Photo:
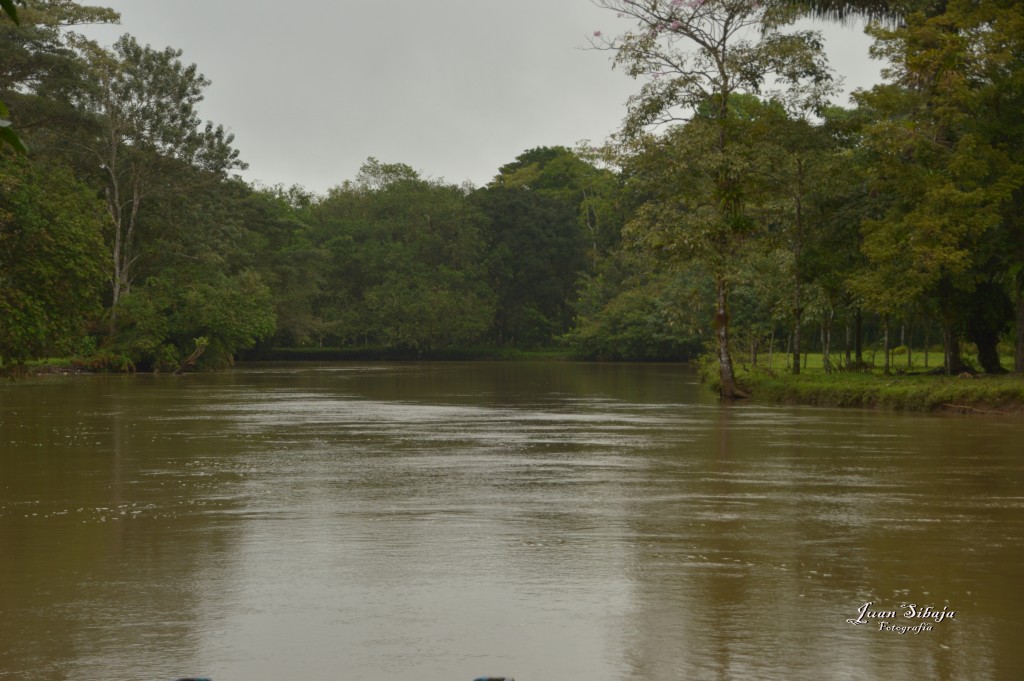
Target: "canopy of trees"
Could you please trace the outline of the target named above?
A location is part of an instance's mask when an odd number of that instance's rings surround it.
[[[96,45],[75,30],[81,24],[119,21],[113,10],[65,0],[3,1],[0,29],[0,368],[40,358],[77,356],[99,368],[170,371],[187,365],[224,366],[246,348],[376,348],[421,358],[453,349],[565,347],[593,359],[686,360],[708,351],[720,365],[723,395],[742,396],[733,376],[734,353],[755,364],[759,353],[786,350],[793,372],[809,346],[825,353],[827,370],[853,370],[874,360],[889,369],[896,346],[936,345],[944,371],[1024,369],[1024,3],[1018,1],[750,3],[744,0],[598,0],[628,25],[620,36],[595,38],[594,47],[614,52],[616,65],[643,82],[626,106],[623,129],[603,149],[533,148],[497,169],[492,182],[480,188],[437,181],[400,162],[367,159],[359,173],[320,196],[295,188],[253,186],[236,177],[245,158],[223,126],[200,118],[202,96],[212,84],[177,49],[142,46],[128,33],[111,46]],[[868,17],[874,55],[885,62],[884,83],[857,93],[850,109],[830,105],[833,85],[818,33],[790,29],[795,18]]]

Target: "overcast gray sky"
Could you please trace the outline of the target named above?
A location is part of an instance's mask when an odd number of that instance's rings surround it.
[[[625,101],[641,84],[612,69],[609,53],[583,49],[595,29],[612,36],[625,28],[624,20],[583,0],[177,0],[81,0],[115,9],[123,18],[120,26],[88,31],[107,46],[125,31],[155,48],[182,48],[185,63],[195,63],[212,82],[201,108],[201,117],[222,124],[236,135],[236,146],[250,166],[244,177],[265,184],[298,184],[318,193],[353,177],[369,155],[385,162],[404,162],[428,177],[483,185],[525,149],[547,145],[573,146],[582,140],[600,143],[622,122]],[[821,25],[834,69],[845,78],[847,91],[876,82],[880,65],[869,60],[862,26]]]

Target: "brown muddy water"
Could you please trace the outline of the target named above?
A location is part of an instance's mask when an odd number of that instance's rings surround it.
[[[866,411],[719,405],[683,366],[549,363],[400,364],[256,365],[210,375],[55,377],[0,385],[0,679],[166,679],[199,674],[220,681],[419,679],[429,681],[468,681],[482,675],[514,675],[518,681],[964,679],[1024,679],[1024,420],[1018,417],[910,416]]]

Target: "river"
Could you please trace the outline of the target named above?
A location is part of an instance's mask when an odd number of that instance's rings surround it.
[[[199,674],[217,681],[470,680],[481,675],[509,675],[520,681],[575,679],[594,681],[913,679],[983,681],[1024,679],[1024,420],[1019,417],[891,414],[868,411],[719,404],[684,366],[546,363],[255,364],[216,374],[49,377],[0,385],[0,679],[167,679]]]

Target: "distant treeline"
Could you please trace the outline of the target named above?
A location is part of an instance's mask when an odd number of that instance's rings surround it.
[[[225,367],[243,350],[335,348],[343,357],[478,357],[478,348],[527,350],[559,347],[581,358],[617,360],[687,360],[705,351],[726,323],[731,346],[741,353],[824,351],[836,367],[854,367],[899,345],[939,345],[950,371],[971,362],[988,371],[1000,371],[999,352],[1017,352],[1017,370],[1024,370],[1024,247],[1022,173],[1024,86],[1020,59],[918,64],[894,46],[912,43],[914,24],[875,36],[892,67],[888,82],[858,96],[856,108],[817,107],[812,117],[776,98],[737,91],[705,102],[688,121],[629,136],[602,149],[534,148],[497,169],[493,181],[481,188],[432,180],[404,164],[367,159],[357,176],[318,196],[299,187],[256,187],[238,178],[243,158],[222,126],[200,120],[196,109],[209,82],[174,49],[153,50],[128,35],[104,48],[75,33],[75,25],[117,21],[113,11],[60,0],[36,1],[19,8],[20,26],[0,17],[0,100],[27,153],[10,144],[0,150],[0,368],[44,358],[71,357],[98,369],[169,371],[186,366]],[[1024,39],[1015,33],[998,44],[1005,50],[1019,49]],[[1017,10],[1017,3],[990,3],[992,11]],[[959,47],[974,59],[982,45]],[[916,68],[934,75],[925,87]],[[954,83],[957,68],[974,70]]]

